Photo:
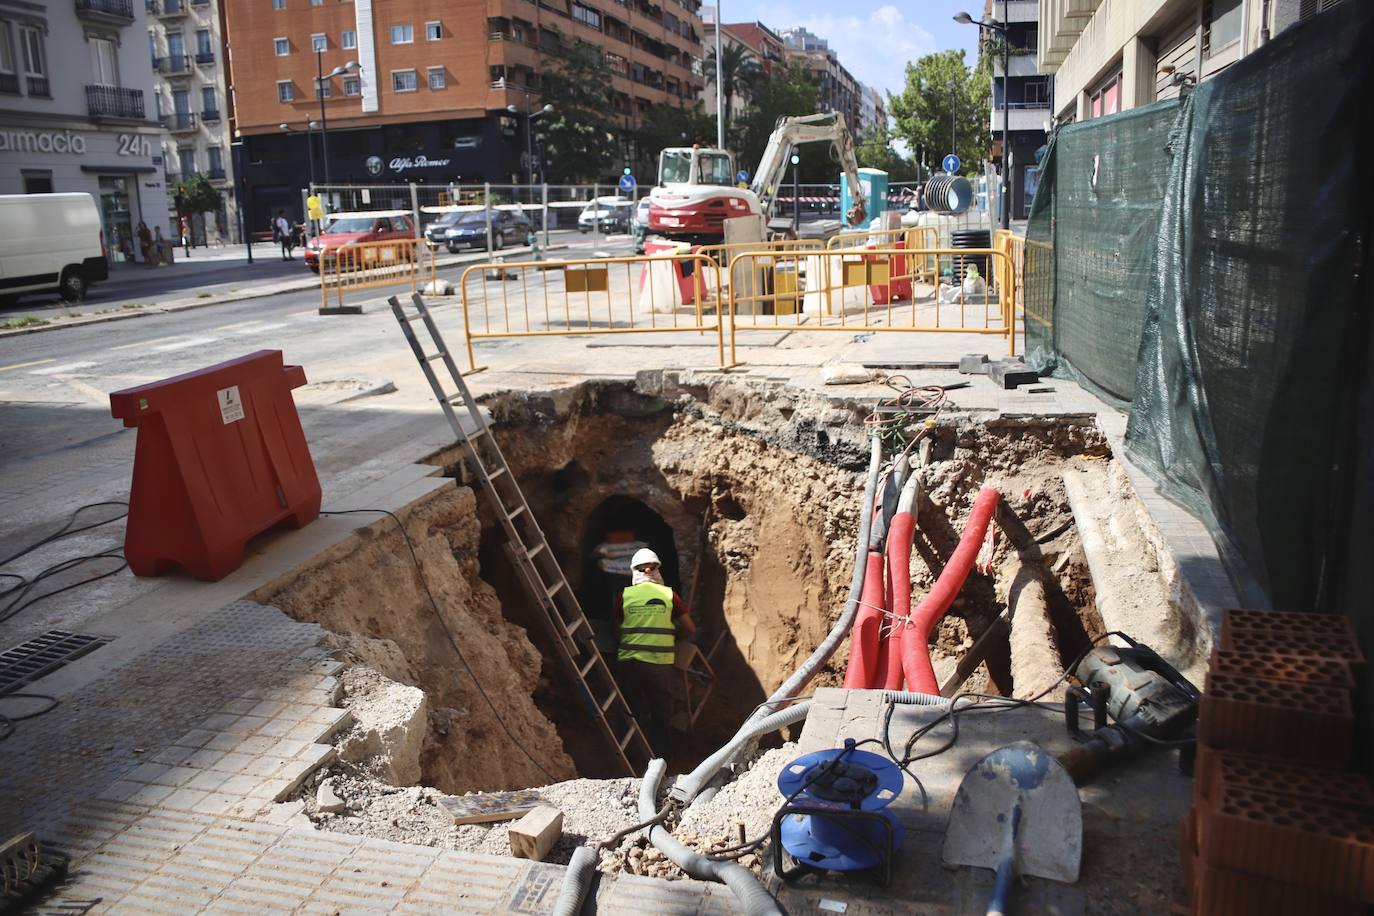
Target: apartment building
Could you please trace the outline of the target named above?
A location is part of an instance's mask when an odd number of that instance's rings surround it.
[[[854,133],[859,136],[867,136],[888,126],[886,107],[886,99],[884,93],[860,82],[859,86],[860,94],[860,112],[859,121]]]
[[[775,67],[782,66],[785,60],[785,44],[781,36],[759,21],[754,22],[726,23],[724,27],[727,34],[750,48],[764,73],[771,76]],[[714,45],[708,42],[708,49]]]
[[[235,242],[239,241],[239,219],[230,153],[230,139],[226,106],[225,58],[217,0],[142,0],[147,11],[149,44],[156,83],[153,95],[153,113],[166,129],[162,152],[169,195],[174,197],[179,184],[201,173],[224,194],[219,212],[195,215],[192,228],[197,244],[216,238]]]
[[[1038,64],[1041,73],[1053,74],[1053,112],[1059,123],[1098,117],[1180,95],[1189,86],[1213,76],[1295,22],[1333,6],[1336,0],[1039,0]]]
[[[721,28],[720,38],[723,60],[730,47],[738,47],[747,50],[759,64],[762,70],[762,62],[751,45],[733,32],[732,27],[727,24]],[[728,120],[732,123],[742,116],[749,104],[749,97],[742,87],[737,87],[729,102]],[[702,98],[705,113],[714,117],[717,111],[716,91],[712,73],[703,73],[704,84]],[[709,20],[703,22],[703,39],[706,55],[710,55],[716,47],[716,24]],[[704,66],[710,66],[704,55],[703,60]]]
[[[993,67],[990,125],[992,137],[992,161],[1003,167],[1002,131],[1005,118],[1010,150],[1009,168],[1011,215],[1012,219],[1025,219],[1038,184],[1039,169],[1035,153],[1046,144],[1051,119],[1051,78],[1039,72],[1036,57],[1039,44],[1039,4],[1034,0],[986,0],[983,16],[1004,23],[1008,51],[1006,79],[1000,45],[995,42],[985,45],[985,52],[992,57]],[[984,30],[983,39],[988,41],[993,34]]]
[[[253,196],[255,225],[279,208],[300,212],[299,189],[314,178],[336,182],[522,182],[538,171],[525,155],[524,119],[508,113],[508,105],[524,113],[540,107],[544,74],[554,69],[553,54],[565,42],[581,41],[599,48],[613,71],[614,115],[631,131],[651,104],[693,102],[701,95],[702,80],[693,63],[703,55],[697,0],[394,0],[225,0],[235,132],[243,141],[244,174]],[[317,95],[316,78],[348,64],[357,69],[326,81]],[[311,130],[311,120],[328,130]]]
[[[146,22],[142,0],[53,0],[47,4],[20,0],[0,0],[0,193],[88,192],[99,207],[110,258],[115,261],[138,257],[133,234],[140,220],[151,226],[166,224],[168,208],[161,153],[162,126],[150,117],[154,79],[142,37]]]
[[[862,121],[860,84],[840,62],[836,53],[829,49],[827,41],[800,27],[780,30],[778,34],[784,39],[786,61],[799,64],[811,77],[817,88],[817,109],[821,111],[837,111],[843,114],[851,128]]]

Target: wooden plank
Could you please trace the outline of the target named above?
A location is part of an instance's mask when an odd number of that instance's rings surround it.
[[[439,799],[440,804],[453,816],[455,824],[487,823],[521,818],[544,803],[544,799],[532,790],[486,793],[463,796],[445,796]]]
[[[562,835],[563,813],[558,809],[548,806],[540,806],[529,812],[510,828],[508,834],[511,851],[514,856],[538,861],[543,859]]]

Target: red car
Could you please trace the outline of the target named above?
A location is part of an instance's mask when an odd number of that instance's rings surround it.
[[[416,235],[410,211],[375,211],[330,214],[320,235],[310,240],[305,247],[303,257],[306,265],[314,272],[319,272],[321,257],[327,266],[332,260],[335,251],[343,247],[362,243],[399,239],[414,239]]]

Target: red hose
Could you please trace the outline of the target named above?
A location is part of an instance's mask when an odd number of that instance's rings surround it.
[[[883,617],[884,579],[883,575],[884,557],[882,549],[871,549],[868,555],[860,607],[852,630],[850,654],[844,686],[851,689],[866,689],[876,687],[882,676],[878,663],[879,637]]]
[[[888,533],[887,550],[889,609],[893,617],[893,629],[883,641],[879,659],[884,663],[883,688],[891,690],[901,690],[904,678],[903,657],[902,619],[907,617],[910,611],[911,584],[910,571],[910,557],[915,521],[913,513],[899,512],[894,516]]]
[[[901,653],[907,688],[912,691],[931,694],[939,693],[930,657],[928,643],[930,632],[946,612],[961,589],[977,557],[990,521],[999,501],[999,494],[994,488],[982,488],[970,512],[964,532],[955,550],[932,588],[911,614],[912,624],[903,629]]]

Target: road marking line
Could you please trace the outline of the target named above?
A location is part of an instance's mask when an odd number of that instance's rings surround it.
[[[28,374],[41,375],[51,375],[68,372],[75,370],[83,369],[95,366],[95,362],[86,361],[63,364],[32,371]]]
[[[318,316],[318,308],[290,314],[286,317],[292,318],[306,316]]]
[[[52,358],[38,360],[0,367],[0,372],[24,368],[41,365],[56,361]]]
[[[236,331],[236,334],[245,335],[275,330],[288,327],[287,323],[270,323],[255,326],[250,328],[244,328]]]
[[[177,339],[176,335],[166,337],[158,338],[110,347],[109,350],[113,351],[133,348],[160,343]]]
[[[162,345],[154,348],[157,352],[167,352],[216,342],[220,338],[214,337],[202,337],[184,340],[174,343]]]
[[[250,320],[212,328],[216,331],[221,331],[247,327],[247,326],[259,324],[260,320]]]

